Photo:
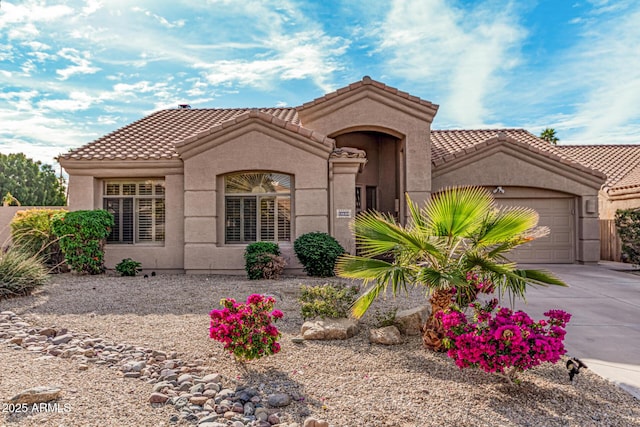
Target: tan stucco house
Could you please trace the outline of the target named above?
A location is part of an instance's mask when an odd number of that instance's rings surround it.
[[[404,193],[421,204],[433,193],[453,185],[482,185],[491,190],[502,204],[532,206],[541,214],[540,224],[551,227],[551,235],[530,244],[513,255],[520,262],[592,263],[599,260],[598,195],[605,180],[605,174],[572,158],[569,154],[520,129],[436,131],[430,127],[439,106],[366,77],[360,81],[295,108],[239,109],[191,109],[187,107],[159,111],[58,158],[69,175],[69,206],[71,210],[103,208],[113,212],[116,222],[106,248],[108,268],[128,257],[142,262],[144,268],[192,273],[243,273],[243,251],[248,242],[263,240],[278,242],[292,269],[299,268],[291,246],[298,235],[313,231],[329,232],[350,252],[356,247],[348,225],[359,211],[371,208],[386,212],[405,222],[407,215]]]

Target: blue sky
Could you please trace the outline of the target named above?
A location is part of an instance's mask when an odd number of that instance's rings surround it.
[[[56,155],[86,143],[157,110],[187,103],[196,108],[296,106],[360,79],[365,75],[440,105],[433,129],[505,127],[522,127],[536,134],[546,127],[554,127],[563,144],[640,144],[640,2],[633,0],[542,0],[538,1],[350,0],[173,0],[133,1],[119,0],[0,0],[0,151],[5,154],[19,152],[49,164]]]

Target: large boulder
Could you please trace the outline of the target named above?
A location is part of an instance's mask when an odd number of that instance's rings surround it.
[[[8,400],[8,403],[15,404],[24,404],[45,403],[57,399],[60,395],[61,389],[57,387],[43,386],[36,387],[24,390]]]
[[[421,306],[415,308],[399,311],[396,314],[394,323],[403,335],[421,335],[423,326],[426,322],[430,314],[430,307],[426,306]]]
[[[358,329],[357,321],[352,319],[342,318],[337,319],[332,319],[308,321],[303,324],[301,330],[302,337],[306,340],[342,340],[347,339],[355,335]]]
[[[369,340],[371,343],[387,345],[394,345],[402,343],[402,337],[397,327],[393,326],[394,325],[376,329],[369,329]]]

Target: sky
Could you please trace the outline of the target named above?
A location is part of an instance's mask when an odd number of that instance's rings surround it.
[[[640,144],[640,3],[636,0],[456,0],[138,0],[0,0],[0,153],[23,153],[32,159],[55,165],[55,157],[152,113],[184,103],[196,108],[295,107],[367,76],[439,105],[432,129],[524,128],[537,135],[546,127],[554,128],[562,144]]]

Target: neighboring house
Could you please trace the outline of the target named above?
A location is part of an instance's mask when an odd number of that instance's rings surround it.
[[[599,261],[598,192],[605,180],[605,175],[572,159],[563,152],[523,130],[511,129],[495,130],[431,131],[431,124],[439,106],[367,78],[295,108],[247,109],[172,109],[157,112],[58,158],[69,175],[69,206],[71,210],[105,208],[114,214],[116,222],[105,249],[109,268],[128,256],[142,262],[144,268],[192,273],[239,273],[244,268],[243,251],[248,242],[263,240],[278,242],[291,267],[298,268],[291,245],[299,235],[316,230],[333,234],[349,252],[356,249],[349,225],[356,213],[370,208],[386,212],[405,222],[408,217],[404,194],[421,204],[433,193],[454,185],[481,185],[491,189],[502,204],[531,206],[540,212],[540,224],[551,227],[551,235],[530,243],[513,255],[520,262],[590,263]]]
[[[640,145],[599,145],[565,146],[556,146],[561,152],[587,166],[605,173],[607,177],[606,184],[601,188],[599,200],[600,204],[599,209],[600,219],[613,219],[617,210],[622,209],[636,208],[640,207]]]

